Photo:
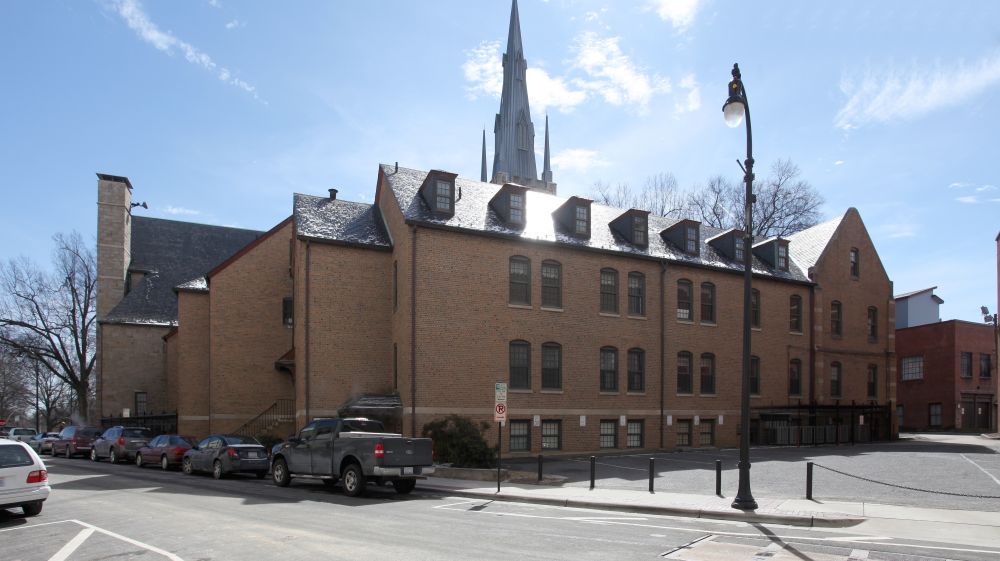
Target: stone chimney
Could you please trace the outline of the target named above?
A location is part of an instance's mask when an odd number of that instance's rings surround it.
[[[131,244],[131,215],[132,187],[127,177],[116,176],[98,173],[98,221],[97,244],[97,306],[96,311],[98,320],[102,320],[124,296],[127,270],[131,260],[130,252]]]

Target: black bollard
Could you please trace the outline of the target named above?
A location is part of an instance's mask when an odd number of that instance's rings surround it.
[[[813,462],[807,462],[806,487],[806,500],[812,500],[813,496]]]
[[[650,456],[649,461],[649,492],[654,494],[654,488],[655,466],[655,458]]]
[[[596,467],[596,457],[591,455],[590,460],[590,488],[592,491],[595,487]]]
[[[715,460],[716,474],[716,496],[722,496],[722,490],[721,492],[722,484],[722,460]]]
[[[543,478],[543,457],[540,453],[537,458],[538,462],[537,466],[537,470],[538,482],[541,483]]]

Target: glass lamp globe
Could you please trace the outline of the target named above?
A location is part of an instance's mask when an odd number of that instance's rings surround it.
[[[745,112],[744,103],[737,101],[728,101],[723,109],[725,122],[729,127],[734,128],[741,125]]]

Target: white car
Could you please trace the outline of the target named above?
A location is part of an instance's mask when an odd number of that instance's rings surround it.
[[[21,507],[25,516],[34,516],[40,513],[44,502],[48,497],[51,491],[48,481],[48,473],[42,460],[28,445],[22,442],[9,440],[0,440],[0,509]]]
[[[7,437],[8,439],[26,442],[35,436],[37,433],[34,429],[13,427],[8,430]]]

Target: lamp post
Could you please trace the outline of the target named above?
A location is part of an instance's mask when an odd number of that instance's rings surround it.
[[[993,326],[994,332],[994,353],[991,367],[995,365],[998,368],[1000,368],[1000,352],[998,352],[998,346],[1000,346],[1000,326],[998,326],[998,315],[989,313],[988,307],[981,305],[981,311],[984,317],[984,322]],[[990,424],[991,430],[996,430],[999,425],[997,415],[990,411],[992,418]],[[996,402],[1000,402],[1000,381],[997,381],[998,386],[997,395],[994,396],[994,404],[996,408]],[[992,379],[997,380],[994,376]],[[997,373],[1000,374],[1000,369]]]
[[[738,65],[734,63],[732,71],[732,79],[728,86],[728,98],[723,107],[725,121],[727,125],[734,128],[739,126],[745,115],[747,142],[747,158],[741,166],[744,172],[745,192],[745,221],[743,237],[744,283],[743,344],[741,387],[740,451],[738,468],[739,472],[739,482],[738,493],[731,506],[736,509],[745,510],[756,510],[758,506],[751,493],[749,472],[751,464],[749,455],[750,405],[749,389],[751,356],[751,292],[752,270],[752,211],[755,198],[752,191],[753,169],[751,124],[748,101]]]

